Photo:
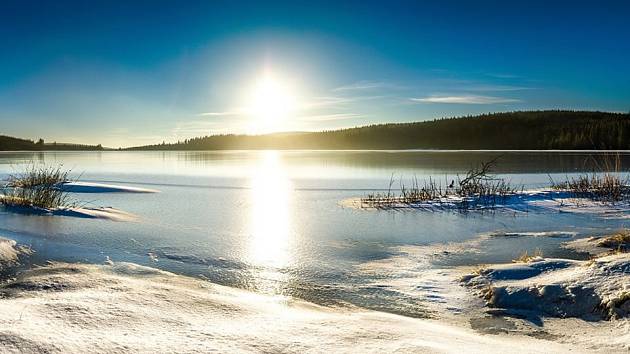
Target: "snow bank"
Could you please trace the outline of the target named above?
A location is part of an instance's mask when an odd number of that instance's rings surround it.
[[[97,207],[93,208],[85,207],[61,208],[53,209],[48,209],[36,207],[13,206],[7,207],[5,206],[6,210],[17,213],[24,214],[48,216],[62,216],[115,221],[123,222],[128,221],[133,221],[138,218],[136,215],[110,207]]]
[[[160,192],[153,189],[149,189],[134,187],[115,185],[96,183],[80,182],[67,182],[60,184],[57,188],[66,192],[77,193],[155,193]]]
[[[133,214],[109,207],[103,207],[101,208],[70,208],[58,209],[50,211],[51,215],[67,216],[72,217],[106,220],[123,222],[136,220],[137,216]]]
[[[43,268],[37,268],[0,287],[0,352],[82,352],[220,352],[239,353],[244,352],[325,353],[447,352],[460,353],[508,352],[512,353],[585,352],[584,348],[532,337],[505,335],[482,335],[469,329],[430,320],[416,319],[372,311],[326,308],[284,297],[260,295],[126,263],[115,263],[103,266],[55,263]]]
[[[465,284],[479,290],[486,299],[489,306],[513,310],[523,310],[545,315],[559,317],[579,317],[592,319],[630,316],[630,253],[620,253],[602,257],[589,261],[580,261],[561,259],[546,259],[538,257],[527,263],[516,263],[490,266],[479,270],[477,274],[468,275],[462,279]]]

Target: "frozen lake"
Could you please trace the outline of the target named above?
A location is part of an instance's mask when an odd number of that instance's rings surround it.
[[[446,269],[453,266],[510,261],[526,250],[541,249],[545,256],[582,257],[557,247],[568,238],[604,233],[624,226],[624,219],[603,219],[589,214],[547,213],[479,213],[358,210],[339,206],[342,199],[365,196],[369,191],[387,189],[391,177],[408,180],[414,176],[421,180],[434,176],[445,182],[480,162],[500,156],[496,173],[517,185],[532,188],[548,185],[550,178],[561,179],[572,173],[591,171],[601,153],[573,152],[338,151],[113,152],[0,152],[0,178],[19,170],[26,164],[62,165],[83,181],[159,190],[153,194],[109,193],[75,193],[72,198],[89,206],[113,207],[137,215],[138,221],[118,222],[67,217],[16,214],[0,208],[0,235],[31,246],[36,252],[30,261],[39,265],[49,260],[103,263],[108,257],[115,261],[128,261],[207,279],[222,284],[264,293],[288,295],[325,305],[347,304],[413,316],[423,316],[427,288],[417,287],[428,269]],[[627,165],[630,154],[620,153],[621,160]],[[514,237],[486,237],[495,234],[509,234]],[[474,244],[475,252],[466,249]]]

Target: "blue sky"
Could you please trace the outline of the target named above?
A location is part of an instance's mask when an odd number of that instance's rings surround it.
[[[0,5],[0,133],[50,141],[101,143],[113,147],[177,140],[206,134],[250,132],[255,116],[248,107],[250,88],[267,72],[291,94],[292,109],[276,130],[320,130],[387,122],[403,122],[497,111],[540,109],[571,109],[630,111],[630,27],[628,23],[629,1],[330,1],[88,1],[21,1],[3,1]]]

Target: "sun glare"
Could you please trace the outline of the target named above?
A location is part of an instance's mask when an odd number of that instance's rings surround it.
[[[248,109],[252,118],[250,132],[259,134],[285,130],[288,122],[295,112],[297,104],[295,89],[286,82],[275,76],[270,72],[266,72],[255,84],[251,93],[250,102]]]
[[[260,163],[252,177],[252,212],[250,226],[250,231],[252,236],[250,248],[251,261],[258,266],[268,266],[278,268],[284,266],[288,261],[288,248],[290,229],[290,194],[291,184],[278,153],[274,151],[266,151],[261,153]]]

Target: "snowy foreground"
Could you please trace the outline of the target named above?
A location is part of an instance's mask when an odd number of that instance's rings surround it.
[[[480,334],[464,326],[411,318],[371,311],[323,308],[315,305],[282,297],[264,296],[128,263],[115,263],[108,265],[86,265],[56,263],[31,270],[0,288],[0,351],[5,352],[210,352],[375,352],[529,352],[586,352],[588,347],[540,338],[505,334],[499,335]],[[15,244],[5,239],[0,246],[12,261],[20,250],[8,252]],[[611,348],[591,343],[590,348],[609,353]],[[592,334],[600,334],[599,340],[606,337],[594,330]]]
[[[477,333],[466,326],[364,310],[325,308],[288,298],[260,295],[128,263],[114,263],[107,265],[89,265],[54,263],[45,267],[32,269],[0,287],[0,352],[55,352],[212,352],[335,352],[360,353],[411,352],[528,352],[586,352],[585,347],[539,338],[509,334],[495,335]],[[16,245],[11,241],[3,239],[0,248],[7,251]],[[3,252],[4,261],[14,260],[16,252]]]

